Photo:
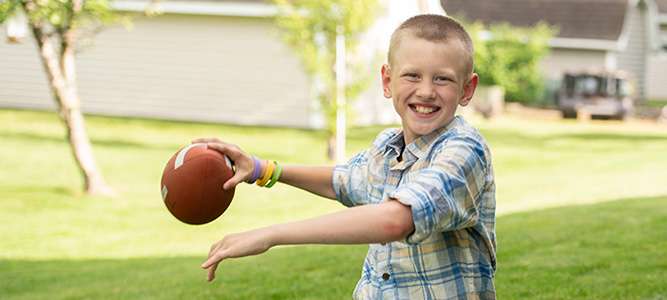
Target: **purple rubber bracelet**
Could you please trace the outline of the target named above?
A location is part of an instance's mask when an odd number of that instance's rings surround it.
[[[247,183],[252,184],[259,178],[259,174],[261,169],[261,164],[258,158],[259,157],[253,156],[252,157],[254,161],[254,169],[252,177]]]

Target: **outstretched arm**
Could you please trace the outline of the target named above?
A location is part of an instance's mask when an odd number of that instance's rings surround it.
[[[332,178],[334,167],[330,166],[309,166],[285,165],[283,168],[283,172],[279,180],[280,182],[294,186],[329,199],[336,200],[336,195],[333,188]]]
[[[284,165],[282,171],[279,181],[310,192],[329,199],[337,199],[332,184],[332,175],[334,167],[330,166],[312,166]],[[254,160],[250,155],[242,151],[238,146],[224,142],[215,138],[201,138],[191,141],[194,143],[207,143],[209,147],[218,151],[228,156],[234,163],[236,167],[234,176],[225,183],[223,189],[230,189],[241,183],[251,179],[254,169]],[[261,167],[260,176],[261,179],[268,168],[266,160],[260,160]]]
[[[359,206],[317,217],[294,222],[278,224],[241,233],[228,235],[211,247],[207,261],[201,266],[208,270],[207,281],[213,281],[218,264],[224,259],[241,257],[260,254],[277,245],[316,244],[354,244],[377,243],[396,241],[404,238],[414,231],[414,226],[411,209],[397,201],[391,200],[380,204]]]

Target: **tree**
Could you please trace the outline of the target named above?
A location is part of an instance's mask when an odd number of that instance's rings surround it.
[[[359,40],[359,35],[364,32],[375,22],[379,9],[378,0],[272,0],[278,6],[279,12],[275,19],[283,42],[287,45],[297,54],[306,73],[313,79],[317,99],[325,119],[325,131],[327,135],[328,154],[330,159],[335,158],[336,128],[336,112],[338,108],[336,100],[337,91],[336,80],[336,40],[338,28],[342,27],[347,57],[354,57],[358,50]],[[367,71],[368,61],[357,61],[347,58],[346,67],[348,75],[345,86],[346,109],[350,104],[370,82],[369,72]]]
[[[37,43],[40,56],[46,71],[60,117],[66,127],[68,139],[75,159],[82,173],[86,192],[90,194],[114,194],[113,190],[106,183],[94,157],[91,143],[86,131],[84,117],[82,113],[77,89],[75,59],[78,42],[85,38],[90,38],[103,28],[112,24],[125,23],[129,22],[129,16],[117,13],[110,8],[110,0],[59,0],[55,1],[45,0],[28,1],[24,0],[0,0],[0,23],[4,23],[9,18],[16,14],[24,14],[27,18],[28,28]]]
[[[523,27],[513,26],[505,22],[485,25],[480,22],[465,25],[472,36],[475,46],[475,71],[480,77],[479,85],[499,85],[503,87],[507,101],[526,103],[538,101],[542,97],[544,84],[543,79],[538,69],[538,62],[549,53],[550,49],[548,43],[551,38],[557,34],[558,29],[542,21],[531,27]]]

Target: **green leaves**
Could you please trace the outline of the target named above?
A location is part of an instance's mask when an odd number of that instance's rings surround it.
[[[65,31],[73,29],[81,29],[91,25],[102,26],[125,21],[125,17],[110,8],[110,4],[113,0],[48,0],[24,1],[26,0],[5,0],[0,2],[0,22],[4,22],[12,14],[15,9],[21,9],[25,11],[31,25],[42,24],[49,24],[59,31]]]
[[[297,54],[306,73],[315,79],[321,88],[318,91],[318,98],[325,117],[327,121],[327,131],[335,133],[336,89],[336,72],[335,68],[336,56],[336,39],[338,26],[343,25],[347,57],[353,56],[359,43],[359,35],[370,27],[376,19],[379,9],[378,0],[273,0],[274,4],[278,6],[279,12],[275,19],[281,38],[286,45]],[[346,96],[347,100],[353,100],[365,86],[369,82],[365,64],[348,58],[347,63],[348,84],[346,84]]]
[[[507,101],[526,102],[536,101],[542,95],[543,81],[538,69],[538,62],[550,52],[548,41],[558,32],[558,28],[543,22],[539,22],[533,27],[517,27],[504,22],[487,25],[478,22],[466,25],[475,44],[475,71],[480,75],[480,85],[500,85],[505,89]]]

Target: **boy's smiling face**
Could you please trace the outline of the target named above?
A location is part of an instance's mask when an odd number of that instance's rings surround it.
[[[458,105],[464,106],[469,103],[474,93],[478,80],[477,74],[466,74],[465,69],[463,48],[455,42],[432,42],[415,36],[411,33],[406,33],[395,50],[392,61],[382,67],[382,81],[385,98],[393,98],[393,105],[402,120],[405,141],[406,145],[420,137],[444,126],[452,120]]]

